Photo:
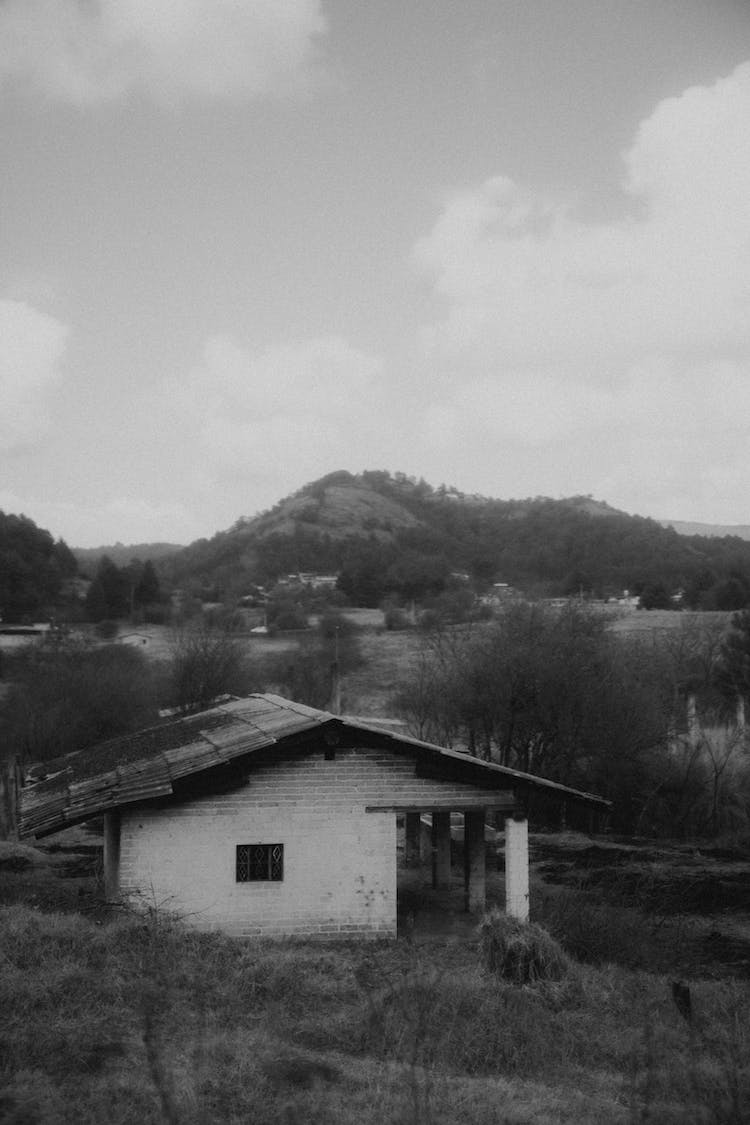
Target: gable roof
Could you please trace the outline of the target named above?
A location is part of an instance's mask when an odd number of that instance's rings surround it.
[[[383,729],[375,724],[343,718],[268,693],[224,702],[208,710],[105,742],[41,766],[21,790],[19,828],[21,837],[45,835],[123,805],[173,795],[175,783],[274,746],[295,748],[321,732],[334,742],[342,736],[358,736],[415,756],[422,772],[433,772],[436,777],[445,772],[491,789],[543,789],[599,809],[607,809],[610,803],[599,797],[452,750]]]

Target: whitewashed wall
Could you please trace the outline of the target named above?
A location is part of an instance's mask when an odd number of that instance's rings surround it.
[[[413,759],[384,750],[339,749],[331,762],[319,751],[300,758],[260,758],[243,789],[164,808],[133,806],[123,809],[120,828],[119,893],[177,914],[193,927],[241,936],[303,934],[347,937],[396,935],[396,816],[393,808],[365,811],[375,805],[433,808],[480,806],[501,796],[464,784],[415,778]],[[236,883],[236,844],[284,844],[284,882]]]

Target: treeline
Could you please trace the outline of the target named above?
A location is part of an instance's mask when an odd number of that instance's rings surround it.
[[[126,566],[118,567],[107,555],[100,559],[85,598],[85,609],[88,620],[93,622],[112,621],[128,617],[132,620],[145,620],[161,623],[166,619],[165,601],[154,565],[150,559],[144,562],[134,558]]]
[[[201,601],[234,603],[253,586],[272,587],[280,577],[304,571],[339,575],[339,589],[353,605],[378,606],[386,600],[421,603],[449,592],[463,582],[480,595],[494,582],[507,583],[529,597],[581,596],[599,599],[620,597],[626,589],[648,609],[681,605],[690,609],[735,611],[750,606],[750,542],[734,537],[685,537],[655,521],[622,513],[584,496],[558,501],[542,498],[505,501],[462,494],[455,489],[384,471],[367,471],[355,476],[341,470],[310,484],[253,520],[240,519],[232,528],[155,561],[119,564],[107,555],[99,559],[87,608],[89,619],[115,618],[161,603],[162,591],[178,589]],[[59,598],[63,579],[75,574],[75,561],[67,547],[23,517],[0,517],[0,612],[10,619],[33,615]],[[143,566],[151,591],[142,589]]]
[[[256,691],[272,690],[317,707],[330,705],[337,673],[349,673],[361,663],[357,631],[341,614],[333,610],[323,614],[315,628],[308,631],[293,650],[262,656],[252,651],[230,626],[216,627],[201,618],[173,629],[168,656],[148,661],[142,651],[128,646],[99,643],[74,631],[52,630],[40,645],[29,645],[7,654],[4,664],[5,691],[0,696],[0,775],[18,764],[22,770],[158,723],[165,710],[186,714],[207,707],[224,694],[244,696]]]
[[[467,750],[482,758],[608,797],[613,801],[613,827],[621,832],[681,836],[750,835],[750,762],[747,735],[736,714],[740,703],[750,711],[750,611],[735,615],[729,635],[713,625],[675,630],[660,640],[644,641],[611,633],[603,616],[572,603],[559,612],[541,604],[511,604],[494,622],[476,627],[440,630],[427,636],[411,673],[407,675],[393,704],[418,737]]]
[[[74,556],[63,540],[55,541],[49,532],[40,528],[30,519],[22,515],[5,514],[0,510],[0,620],[11,623],[29,621],[50,615],[64,598],[64,582],[77,574],[77,565]]]
[[[672,596],[681,594],[681,604],[692,609],[737,610],[750,604],[750,542],[737,538],[684,537],[650,519],[627,515],[583,496],[559,501],[542,498],[504,501],[462,494],[455,489],[384,471],[367,471],[355,476],[342,470],[317,480],[254,520],[239,520],[234,527],[158,563],[163,578],[219,600],[241,594],[248,583],[272,584],[279,576],[304,570],[340,574],[340,588],[354,604],[378,605],[387,597],[421,600],[445,592],[456,572],[465,573],[478,592],[495,582],[506,582],[531,596],[619,597],[626,588],[651,608],[673,606]]]

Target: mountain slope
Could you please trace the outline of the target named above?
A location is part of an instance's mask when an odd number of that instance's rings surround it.
[[[508,583],[530,593],[558,595],[585,591],[602,597],[651,586],[662,601],[680,587],[686,591],[690,604],[711,608],[738,609],[750,596],[750,546],[741,540],[683,536],[653,520],[627,514],[585,495],[555,501],[544,497],[506,501],[463,494],[452,488],[434,487],[401,474],[371,471],[355,475],[341,470],[309,484],[259,516],[242,519],[210,540],[201,540],[161,563],[160,570],[168,580],[214,598],[238,595],[251,583],[273,583],[280,575],[304,571],[341,573],[341,586],[354,598],[374,602],[388,593],[419,599],[446,589],[452,572],[466,573],[478,587],[495,581]]]
[[[98,563],[102,557],[107,556],[117,567],[124,567],[134,559],[145,561],[149,559],[154,560],[173,554],[182,549],[182,545],[162,542],[144,543],[126,545],[118,542],[113,545],[90,548],[72,548],[73,553],[82,571],[86,573],[93,573]]]
[[[685,536],[722,537],[730,536],[750,541],[750,525],[723,525],[671,520],[660,520],[662,527],[671,527],[680,534]]]

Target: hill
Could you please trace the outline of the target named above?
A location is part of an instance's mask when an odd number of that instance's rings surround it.
[[[48,531],[40,528],[27,516],[8,514],[0,511],[0,621],[11,622],[31,621],[49,615],[62,598],[66,581],[76,575],[76,560],[63,540],[55,541]]]
[[[655,520],[631,516],[587,495],[557,500],[541,497],[505,501],[464,493],[443,485],[437,488],[401,473],[339,471],[312,482],[258,516],[241,519],[231,528],[161,560],[159,570],[166,580],[216,600],[242,594],[250,584],[270,584],[284,574],[304,572],[339,573],[339,585],[356,604],[376,604],[386,595],[424,600],[468,579],[479,590],[494,582],[504,582],[529,594],[560,596],[581,592],[603,597],[650,590],[654,604],[669,604],[669,594],[681,589],[691,607],[731,610],[746,605],[750,596],[750,544],[743,539],[683,535]]]
[[[134,559],[144,561],[148,559],[155,560],[182,550],[182,546],[177,544],[161,542],[126,545],[119,542],[113,545],[90,548],[80,548],[74,547],[72,550],[80,569],[83,573],[90,574],[94,572],[99,561],[106,556],[118,567],[124,567]]]
[[[728,536],[740,538],[744,540],[750,540],[750,525],[746,524],[736,525],[723,525],[695,522],[668,520],[661,520],[661,526],[670,527],[682,535],[708,537],[724,537]]]

